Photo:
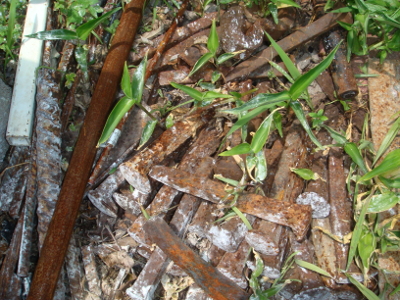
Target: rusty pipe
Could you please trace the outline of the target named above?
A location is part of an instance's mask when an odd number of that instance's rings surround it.
[[[96,151],[96,146],[113,103],[114,97],[122,75],[123,66],[132,46],[136,32],[141,20],[144,0],[134,0],[127,4],[106,59],[95,90],[72,157],[71,162],[65,177],[53,217],[50,223],[35,272],[27,300],[52,300],[60,271],[62,267],[80,205],[95,157]]]

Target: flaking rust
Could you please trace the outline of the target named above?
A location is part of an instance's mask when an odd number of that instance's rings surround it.
[[[173,261],[180,267],[209,295],[216,300],[241,300],[248,299],[250,295],[230,280],[221,274],[219,271],[203,260],[195,253],[177,236],[174,233],[165,221],[160,218],[151,218],[144,226],[145,231],[153,242]]]
[[[197,113],[188,117],[184,120],[176,122],[172,127],[167,130],[157,139],[145,149],[126,162],[121,164],[119,168],[127,181],[135,188],[144,193],[150,193],[152,188],[149,178],[147,176],[152,166],[160,163],[170,154],[177,149],[195,134],[197,130],[204,126],[209,119],[209,114]]]
[[[301,205],[269,198],[254,194],[246,194],[240,197],[236,205],[242,212],[247,213],[280,225],[291,227],[298,240],[302,240],[307,232],[311,222],[311,207],[307,205]],[[226,192],[224,183],[215,181],[209,179],[196,176],[184,171],[176,170],[161,166],[154,166],[149,174],[152,178],[183,192],[188,193],[212,202],[219,204],[227,200],[232,200],[230,195]]]

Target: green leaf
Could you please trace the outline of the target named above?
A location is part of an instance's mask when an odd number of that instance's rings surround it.
[[[344,136],[340,134],[336,131],[330,127],[325,125],[322,125],[323,128],[326,129],[331,136],[337,143],[341,145],[345,145],[348,141]]]
[[[378,195],[374,195],[371,199],[370,203],[367,210],[367,214],[372,213],[377,213],[385,211],[390,209],[400,202],[400,197],[394,193],[392,192],[387,192]]]
[[[290,168],[291,171],[301,177],[302,179],[307,180],[315,180],[319,179],[319,178],[318,174],[313,172],[312,170],[304,168]]]
[[[277,1],[277,3],[282,4],[287,4],[285,5],[295,7],[297,8],[301,8],[301,6],[295,2],[291,0],[281,0]],[[279,5],[278,5],[279,7],[281,6]]]
[[[344,145],[344,150],[360,168],[364,173],[367,173],[368,171],[360,152],[355,143],[351,142],[349,142]]]
[[[356,254],[357,250],[357,246],[361,237],[361,235],[363,231],[363,225],[365,218],[366,213],[371,199],[370,195],[364,202],[361,211],[354,228],[351,241],[347,260],[346,271],[348,270],[353,259]]]
[[[358,252],[365,270],[366,271],[369,269],[370,265],[370,258],[376,247],[376,243],[375,238],[371,232],[367,229],[364,229],[363,233],[360,238],[358,245]]]
[[[235,114],[238,114],[251,109],[261,107],[259,106],[264,106],[268,104],[270,108],[271,107],[280,103],[287,100],[290,100],[290,97],[288,91],[283,91],[275,94],[263,93],[259,94],[244,104],[240,106],[233,109],[225,110],[223,110],[223,112]]]
[[[295,112],[296,116],[314,144],[320,149],[323,149],[324,147],[322,145],[315,136],[310,127],[307,121],[302,108],[299,102],[297,101],[293,101],[289,104],[293,111]]]
[[[376,165],[375,164],[386,150],[387,150],[392,142],[399,132],[400,128],[400,116],[393,124],[386,135],[385,136],[382,142],[376,155],[372,165]]]
[[[41,31],[34,34],[26,35],[26,37],[33,38],[35,38],[43,40],[70,40],[77,39],[79,38],[77,34],[73,31],[65,29],[54,29],[56,30],[45,31]]]
[[[276,43],[274,39],[266,32],[265,32],[271,44],[280,57],[291,75],[295,80],[299,78],[301,75],[300,71],[297,68],[292,61],[285,52],[279,45],[280,44]]]
[[[232,98],[232,96],[228,94],[224,94],[213,91],[208,91],[204,93],[203,94],[203,99],[210,99],[223,98],[227,99]]]
[[[140,149],[151,137],[157,124],[157,120],[149,120],[146,124],[143,130],[139,146],[138,148]]]
[[[379,165],[369,172],[360,178],[360,181],[366,181],[376,176],[383,175],[392,171],[397,170],[400,168],[400,149],[396,149],[388,154]]]
[[[173,87],[181,90],[187,94],[194,99],[198,101],[202,101],[203,99],[203,93],[193,88],[183,85],[172,82],[171,83],[171,84]]]
[[[280,137],[283,138],[283,134],[282,121],[282,116],[279,112],[275,112],[273,115],[274,125],[278,132]]]
[[[232,127],[229,131],[226,136],[228,137],[230,135],[235,131],[240,128],[241,128],[248,123],[251,119],[269,109],[270,107],[270,105],[263,105],[265,106],[261,106],[249,112],[245,115],[240,118]]]
[[[213,71],[212,74],[211,82],[214,83],[218,81],[221,76],[221,73],[218,71]]]
[[[195,73],[203,66],[212,58],[214,57],[214,54],[210,52],[207,52],[197,61],[193,67],[193,68],[187,77],[189,77],[193,75]]]
[[[75,54],[75,58],[81,70],[84,75],[85,81],[88,81],[89,79],[88,66],[87,57],[88,53],[88,49],[86,45],[81,45],[83,46],[77,46],[74,53]]]
[[[221,55],[217,58],[216,64],[219,65],[232,58],[241,53],[245,52],[245,50],[242,50],[238,51],[225,53]]]
[[[394,188],[399,189],[400,187],[400,178],[392,179],[387,178],[382,176],[379,176],[379,178],[384,185],[389,188]]]
[[[165,125],[167,129],[173,126],[174,124],[173,115],[171,114],[169,114],[165,121]]]
[[[122,118],[125,114],[125,113],[129,111],[131,107],[135,104],[134,100],[127,97],[122,97],[124,98],[120,99],[113,109],[108,118],[106,124],[104,128],[101,136],[99,140],[98,145],[102,144],[107,141],[118,124]]]
[[[92,31],[105,20],[110,17],[110,16],[122,8],[119,7],[112,10],[104,14],[98,18],[91,20],[84,24],[80,26],[76,29],[76,33],[79,39],[84,40],[86,40]]]
[[[252,227],[250,223],[247,219],[246,217],[237,207],[233,206],[232,209],[239,217],[246,226],[248,230],[252,230]]]
[[[145,81],[145,76],[147,64],[147,55],[145,55],[141,62],[135,71],[134,75],[133,76],[131,85],[132,95],[132,99],[134,99],[137,103],[141,103]]]
[[[345,274],[351,283],[355,285],[365,297],[369,300],[380,300],[380,298],[374,293],[369,289],[363,285],[351,276],[350,274],[346,273]]]
[[[127,62],[125,62],[124,66],[123,73],[121,81],[121,88],[125,95],[129,98],[133,98],[132,95],[131,83],[129,70],[127,64]]]
[[[302,260],[296,259],[295,258],[295,263],[301,267],[315,272],[327,277],[332,278],[332,277],[328,272],[313,264]]]
[[[264,146],[269,136],[273,119],[273,113],[269,114],[260,125],[255,134],[253,137],[251,144],[251,148],[253,151],[253,153],[258,153]]]
[[[275,23],[276,24],[280,23],[279,22],[278,15],[278,9],[276,5],[277,4],[275,4],[271,2],[269,3],[268,4],[268,9],[272,16]]]
[[[210,32],[207,43],[207,47],[213,56],[215,56],[219,46],[219,41],[218,34],[216,28],[216,23],[215,19],[213,19],[211,27]]]
[[[239,182],[235,180],[229,178],[223,177],[223,176],[219,174],[215,174],[214,177],[214,178],[226,183],[232,186],[236,186],[235,187],[239,185]]]
[[[251,153],[252,151],[249,143],[243,143],[241,144],[240,144],[227,151],[220,153],[219,156],[228,156],[244,154]]]
[[[264,151],[262,150],[255,154],[255,159],[256,157],[257,161],[255,168],[255,179],[256,181],[261,183],[262,182],[266,179],[267,175],[267,163]]]
[[[17,8],[18,0],[10,0],[10,5],[8,17],[7,28],[7,38],[6,36],[7,47],[12,58],[13,54],[11,50],[15,41],[14,35],[17,13],[16,14]],[[2,18],[5,18],[4,14],[3,16],[2,14]]]
[[[350,7],[342,7],[344,8],[340,8],[335,10],[329,11],[332,13],[342,13],[353,12],[353,9]],[[343,22],[340,21],[337,21],[339,24]]]
[[[292,100],[296,100],[307,88],[324,70],[328,68],[334,58],[335,53],[336,53],[340,46],[342,42],[342,40],[322,62],[312,69],[298,78],[294,84],[290,87],[289,93],[291,97]]]

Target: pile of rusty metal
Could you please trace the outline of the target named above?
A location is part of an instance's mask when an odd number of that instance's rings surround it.
[[[316,152],[299,122],[291,111],[284,113],[284,136],[273,135],[264,150],[268,167],[268,176],[257,193],[251,180],[235,202],[235,207],[242,211],[252,226],[251,231],[238,216],[218,221],[232,204],[232,188],[212,177],[217,174],[239,181],[244,175],[234,158],[217,156],[223,149],[241,144],[239,131],[224,139],[232,123],[219,114],[214,105],[195,110],[179,119],[167,130],[157,129],[145,149],[136,149],[146,117],[142,111],[133,108],[121,131],[126,138],[100,157],[96,145],[119,85],[125,57],[136,63],[147,53],[155,58],[148,63],[158,75],[156,87],[169,85],[171,81],[186,83],[196,82],[200,78],[210,78],[213,68],[206,67],[193,77],[187,78],[190,69],[202,54],[195,45],[208,36],[211,21],[218,13],[210,13],[199,19],[168,33],[171,43],[163,56],[156,47],[148,46],[135,53],[128,53],[135,35],[127,37],[127,32],[138,26],[143,1],[131,1],[126,7],[121,19],[122,29],[116,33],[96,84],[90,106],[67,171],[63,179],[61,150],[62,134],[66,132],[73,105],[69,100],[82,76],[80,71],[62,110],[59,104],[61,94],[56,73],[51,71],[53,42],[46,42],[43,63],[50,68],[41,70],[37,98],[37,121],[32,147],[15,148],[8,165],[17,166],[5,172],[0,191],[1,209],[18,222],[4,220],[16,227],[8,245],[0,244],[8,250],[1,267],[0,299],[22,299],[30,289],[29,299],[59,299],[118,299],[155,299],[159,297],[170,299],[249,299],[251,292],[248,279],[255,267],[254,249],[263,260],[262,287],[266,289],[280,276],[285,259],[295,251],[297,259],[311,263],[328,272],[330,277],[323,276],[295,264],[281,280],[298,279],[287,284],[275,299],[363,299],[344,274],[349,244],[341,242],[353,229],[352,205],[346,191],[346,178],[350,163],[339,148]],[[283,11],[281,25],[255,23],[253,34],[257,33],[256,25],[272,27],[280,46],[287,52],[325,33],[324,44],[328,52],[341,38],[339,31],[332,31],[337,25],[337,20],[348,21],[348,14],[327,14],[296,31],[292,16]],[[260,93],[266,91],[267,63],[278,55],[273,48],[257,44],[248,49],[226,40],[222,45],[226,51],[245,50],[244,62],[221,69],[227,82],[242,81],[237,85],[241,92],[251,90],[254,83]],[[332,69],[332,79],[326,71],[317,80],[324,94],[316,106],[325,108],[329,126],[337,130],[346,130],[348,124],[337,105],[324,106],[325,95],[334,101],[333,88],[342,99],[355,97],[358,90],[343,51],[339,51]],[[241,8],[233,7],[222,19],[218,32],[223,38],[234,19],[242,14]],[[324,179],[306,182],[292,172],[290,168],[309,168]],[[90,174],[95,160],[109,154],[108,163]],[[316,136],[323,145],[333,144],[328,132],[321,130]],[[348,272],[359,281],[363,280],[360,270],[353,263]],[[63,53],[70,60],[74,46],[66,41]],[[249,122],[249,128],[254,132],[261,122],[262,116]],[[32,258],[39,256],[33,249],[38,249],[41,255],[35,270]],[[152,41],[165,47],[165,35]],[[81,224],[91,224],[90,219],[97,223],[90,230]],[[249,38],[236,31],[239,40]],[[60,69],[64,71],[63,66],[67,59],[60,60]],[[36,273],[31,283],[33,268]],[[339,239],[334,240],[327,233]]]

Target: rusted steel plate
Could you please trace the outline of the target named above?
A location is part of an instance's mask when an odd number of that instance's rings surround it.
[[[336,93],[340,99],[350,99],[355,97],[359,94],[357,83],[353,71],[352,67],[347,60],[347,45],[344,40],[336,53],[332,62],[329,68],[331,73],[332,78],[336,89]],[[323,39],[325,48],[327,52],[332,51],[337,44],[344,39],[343,35],[341,30],[336,30],[331,32]]]
[[[247,194],[240,197],[236,206],[242,211],[274,223],[291,227],[296,236],[299,240],[303,239],[311,223],[311,207],[307,205],[301,205],[277,200],[253,194]],[[173,169],[162,166],[154,166],[150,172],[149,176],[165,184],[183,192],[188,193],[215,203],[221,203],[221,201],[230,200],[231,196],[229,196],[225,190],[225,184],[205,178],[198,177],[187,172]]]
[[[153,242],[173,261],[180,267],[208,294],[215,300],[241,300],[248,299],[250,295],[224,276],[215,268],[203,260],[195,253],[177,236],[174,233],[165,221],[160,218],[151,218],[144,226],[145,231]]]
[[[153,165],[158,164],[163,161],[165,157],[177,149],[190,138],[199,129],[204,126],[207,120],[198,114],[184,120],[176,122],[174,126],[164,132],[163,134],[144,150],[136,155],[131,159],[120,165],[119,168],[127,181],[136,189],[137,189],[143,193],[150,193],[152,188],[150,181],[147,175]]]
[[[83,125],[71,160],[69,168],[66,174],[54,214],[48,230],[32,282],[30,292],[27,299],[36,300],[52,299],[60,272],[68,246],[85,188],[96,153],[96,145],[99,139],[108,114],[111,109],[116,91],[121,79],[124,63],[130,51],[137,28],[140,22],[144,0],[135,0],[127,4],[118,27],[105,62]]]
[[[281,40],[278,43],[285,52],[289,52],[300,45],[328,31],[338,25],[337,20],[345,22],[351,23],[351,17],[347,14],[337,14],[329,13],[309,25],[299,29],[297,31]],[[266,49],[255,55],[251,58],[236,66],[234,70],[226,76],[226,80],[229,81],[239,80],[243,79],[253,72],[260,68],[262,68],[269,64],[269,60],[273,60],[277,56],[277,52],[271,47]]]

